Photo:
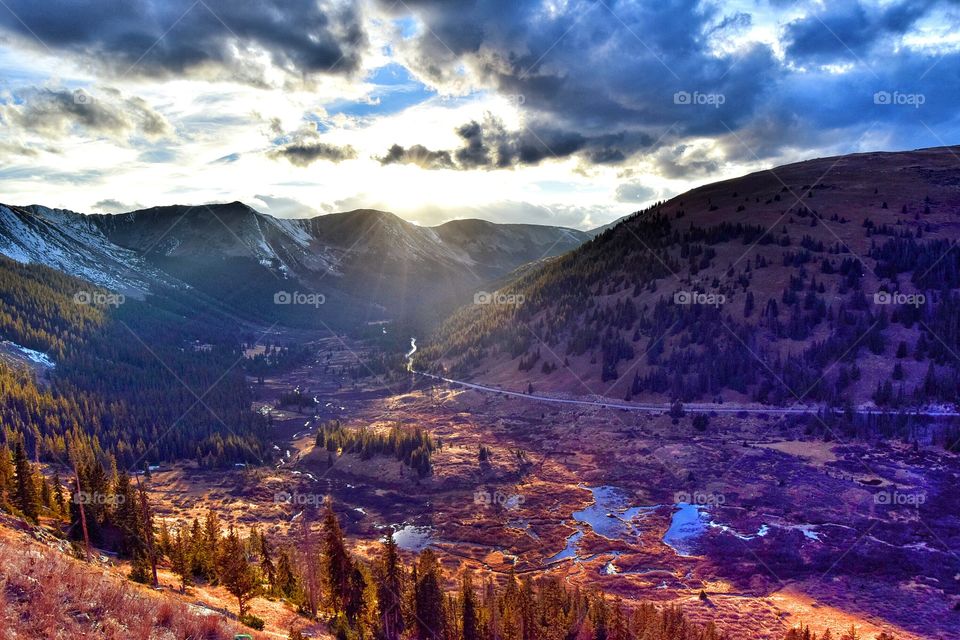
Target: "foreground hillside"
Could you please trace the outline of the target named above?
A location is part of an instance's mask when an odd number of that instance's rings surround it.
[[[0,626],[7,638],[39,639],[94,638],[137,640],[167,640],[192,638],[210,640],[228,640],[245,631],[235,622],[212,610],[193,607],[173,596],[160,594],[99,567],[81,562],[43,545],[30,541],[20,533],[0,525]]]
[[[955,322],[960,307],[960,255],[954,242],[960,231],[960,173],[954,148],[939,148],[899,153],[871,153],[807,161],[705,186],[642,211],[573,251],[525,273],[490,298],[460,309],[418,354],[418,365],[516,389],[605,395],[614,398],[725,402],[871,404],[886,407],[954,402],[959,380],[960,335]]]

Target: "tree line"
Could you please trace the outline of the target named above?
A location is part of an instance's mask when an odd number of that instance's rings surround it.
[[[428,476],[432,472],[431,455],[436,447],[429,433],[418,427],[410,428],[394,425],[384,433],[364,427],[351,429],[343,426],[338,419],[321,424],[316,436],[316,446],[333,454],[355,453],[365,460],[378,455],[391,455],[416,471],[420,478]]]

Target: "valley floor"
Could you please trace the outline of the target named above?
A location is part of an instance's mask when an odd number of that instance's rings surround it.
[[[400,546],[411,553],[432,545],[452,570],[464,562],[485,573],[556,574],[571,584],[596,587],[629,601],[679,603],[694,620],[715,620],[736,637],[780,639],[788,628],[801,624],[838,633],[854,623],[868,639],[885,630],[902,639],[960,637],[960,616],[952,609],[960,596],[960,524],[956,486],[960,465],[957,457],[938,449],[895,444],[812,440],[773,413],[713,415],[704,431],[693,428],[689,415],[674,423],[667,414],[626,412],[608,407],[541,403],[442,384],[429,385],[413,376],[355,384],[337,373],[339,365],[355,366],[365,357],[359,346],[332,339],[321,341],[318,362],[258,385],[256,407],[271,413],[281,461],[272,469],[239,469],[226,475],[176,466],[154,473],[153,489],[161,518],[187,521],[210,507],[240,527],[258,526],[283,540],[305,521],[313,521],[325,496],[332,495],[357,553],[373,554],[378,540],[393,530]],[[336,455],[313,448],[318,425],[333,418],[351,427],[421,426],[430,432],[441,448],[433,455],[433,475],[422,479],[394,458]],[[303,412],[275,408],[279,394],[298,387],[318,402]],[[480,461],[480,445],[489,449],[488,459]]]

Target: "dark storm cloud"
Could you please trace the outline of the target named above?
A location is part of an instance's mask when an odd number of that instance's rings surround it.
[[[733,55],[716,56],[710,52],[711,41],[732,33],[750,22],[743,14],[723,15],[714,6],[690,0],[670,0],[656,3],[621,3],[571,2],[560,11],[548,13],[540,2],[421,2],[407,3],[427,26],[422,35],[400,51],[421,76],[438,85],[457,83],[462,65],[486,85],[510,96],[522,96],[523,109],[553,118],[556,127],[574,131],[586,137],[614,130],[665,125],[680,119],[697,124],[706,120],[718,129],[720,112],[690,109],[679,114],[672,96],[680,90],[730,94],[724,110],[729,120],[733,106],[748,107],[759,96],[777,63],[768,49],[761,47]]]
[[[787,56],[780,60],[767,43],[749,43],[742,35],[757,20],[747,12],[725,10],[722,4],[703,0],[666,0],[658,2],[598,2],[579,0],[554,5],[531,1],[413,0],[399,4],[381,0],[381,9],[400,17],[412,13],[423,28],[397,45],[397,53],[421,80],[440,89],[484,88],[512,98],[524,116],[525,128],[510,132],[489,123],[467,123],[459,131],[463,146],[450,151],[459,169],[486,169],[536,163],[552,157],[575,155],[592,164],[647,157],[666,175],[679,178],[699,176],[717,169],[719,160],[672,151],[696,139],[711,139],[726,158],[762,162],[792,152],[805,153],[846,143],[854,148],[863,135],[879,131],[892,146],[938,144],[934,136],[949,141],[960,133],[955,92],[960,54],[931,52],[903,45],[902,36],[915,30],[922,19],[939,18],[947,0],[902,0],[890,4],[847,2],[799,5],[805,15],[785,24],[779,35]],[[875,92],[924,93],[923,110],[891,107],[874,101]],[[756,3],[755,11],[772,11],[782,21],[799,7],[795,2]],[[841,74],[820,65],[853,63]]]
[[[296,166],[305,167],[320,159],[336,163],[349,159],[356,158],[356,152],[351,146],[338,146],[314,140],[304,140],[284,145],[269,153],[272,158],[283,158]]]
[[[459,126],[457,133],[463,139],[464,144],[455,154],[457,160],[461,167],[466,168],[484,167],[489,165],[494,161],[490,156],[490,149],[484,139],[483,127],[475,121]],[[500,125],[493,123],[490,128],[494,129],[493,136],[500,138],[506,137]],[[508,164],[507,154],[504,154],[503,167]]]
[[[454,168],[454,164],[448,151],[433,151],[419,144],[405,148],[395,143],[383,157],[378,158],[382,165],[395,164],[412,164],[427,169],[445,169]]]
[[[381,164],[413,164],[432,169],[445,168],[465,170],[474,169],[506,169],[523,165],[532,166],[550,159],[563,159],[582,151],[593,164],[614,164],[623,162],[626,157],[623,148],[637,143],[624,134],[606,135],[591,138],[550,126],[532,126],[517,130],[508,130],[500,119],[488,115],[483,122],[471,121],[460,126],[455,131],[462,141],[461,147],[451,150],[430,150],[419,144],[405,148],[395,143],[380,160]]]
[[[337,163],[357,157],[357,152],[352,146],[348,145],[341,146],[322,141],[315,124],[304,124],[300,129],[288,134],[281,135],[274,141],[275,146],[266,152],[266,156],[275,160],[284,159],[299,167],[306,167],[317,161],[322,160]],[[270,134],[282,132],[278,121]]]
[[[652,156],[657,174],[670,178],[694,178],[707,176],[718,171],[720,167],[719,163],[714,159],[707,157],[703,151],[691,149],[686,145],[680,145],[672,148],[663,147]]]
[[[811,61],[816,63],[835,62],[839,60],[866,57],[874,44],[905,33],[936,3],[932,0],[905,0],[883,8],[866,5],[860,2],[839,2],[826,5],[829,9],[820,13],[814,13],[789,23],[786,28],[787,52],[790,58],[799,62]]]
[[[272,64],[296,78],[316,73],[348,73],[356,70],[367,44],[357,3],[341,3],[324,0],[207,0],[198,3],[191,0],[43,0],[7,0],[6,10],[0,12],[0,28],[28,43],[78,55],[93,63],[110,67],[115,73],[162,76],[195,73],[215,78],[230,78],[253,84],[265,83],[264,70],[256,57],[264,52]]]
[[[172,129],[166,119],[139,97],[128,97],[113,89],[103,89],[93,93],[80,90],[74,91],[63,89],[30,88],[16,93],[13,100],[0,106],[0,121],[27,131],[40,134],[47,139],[62,137],[75,128],[80,128],[93,135],[104,135],[120,139],[137,133],[152,140],[170,135]]]

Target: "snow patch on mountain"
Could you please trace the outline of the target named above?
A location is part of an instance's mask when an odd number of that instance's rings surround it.
[[[154,273],[149,273],[142,260],[135,252],[116,246],[94,225],[82,215],[69,211],[36,206],[21,208],[0,204],[0,253],[20,263],[42,264],[88,281],[99,286],[133,295],[144,294],[149,288],[149,283],[159,276]]]
[[[42,352],[25,347],[11,341],[3,341],[3,345],[18,350],[28,360],[34,363],[42,366],[46,368],[54,368],[56,365],[54,361],[46,354]]]

